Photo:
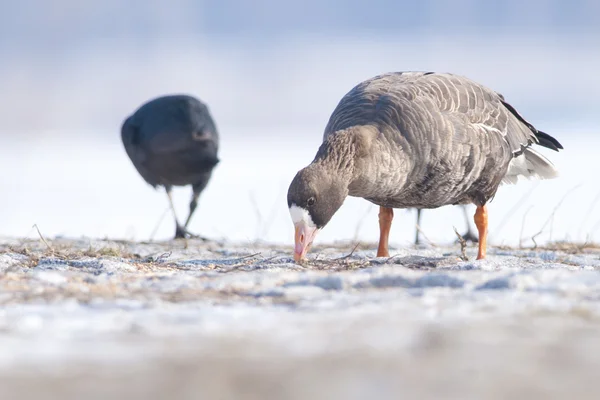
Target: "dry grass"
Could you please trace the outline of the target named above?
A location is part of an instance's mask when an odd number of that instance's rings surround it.
[[[588,242],[581,243],[565,241],[554,241],[546,244],[542,246],[532,247],[531,250],[539,250],[560,251],[571,254],[575,254],[584,252],[589,251],[600,251],[600,243]]]
[[[355,260],[348,258],[337,258],[339,259],[328,260],[324,260],[316,259],[304,262],[302,266],[308,269],[311,269],[327,271],[345,271],[361,269],[369,267],[374,265],[371,260],[364,259],[362,260]]]
[[[68,244],[56,245],[51,248],[42,248],[34,242],[18,245],[12,245],[4,246],[0,245],[0,254],[5,253],[15,253],[24,255],[34,260],[38,260],[44,258],[55,258],[65,260],[76,260],[84,258],[107,258],[107,257],[128,259],[133,260],[137,260],[142,259],[140,255],[129,252],[124,247],[116,246],[108,246],[97,248],[90,247],[84,250],[75,248]]]
[[[189,244],[187,240],[147,244],[157,251],[154,254],[138,254],[140,244],[127,241],[95,241],[60,239],[47,240],[39,231],[40,239],[23,239],[0,243],[0,253],[17,253],[26,257],[20,265],[24,267],[33,268],[45,259],[56,259],[64,261],[73,261],[89,259],[115,259],[129,263],[140,271],[152,271],[160,267],[163,271],[170,270],[184,270],[190,267],[169,259],[172,251],[187,250]],[[356,251],[372,251],[377,247],[376,243],[348,241],[338,241],[327,245],[323,244],[315,246],[311,253],[317,256],[297,268],[302,268],[329,271],[355,270],[385,263],[399,264],[409,268],[433,268],[437,266],[414,264],[411,260],[393,257],[385,261],[354,256]],[[248,254],[243,252],[236,255],[228,251],[225,257],[222,252],[228,248],[222,244],[214,246],[194,242],[192,249],[203,248],[214,251],[216,258],[223,257],[223,263],[218,262],[202,265],[202,269],[225,273],[240,271],[250,271],[284,263],[292,263],[291,246],[269,245],[270,255],[264,256],[259,252]],[[529,247],[490,246],[491,249],[531,251],[536,250],[557,251],[569,254],[586,253],[600,251],[600,244],[591,242],[580,243],[565,241],[556,241],[547,244]],[[459,239],[455,255],[447,258],[459,257],[463,260],[468,260],[466,255],[467,245],[456,232]],[[334,250],[346,253],[346,255],[334,259],[330,257],[326,259],[319,255]],[[195,253],[187,253],[192,259]]]

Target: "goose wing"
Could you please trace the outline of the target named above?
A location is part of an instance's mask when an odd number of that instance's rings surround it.
[[[360,83],[344,96],[332,114],[324,132],[323,140],[337,131],[358,125],[375,125],[383,131],[401,135],[410,142],[417,142],[421,140],[434,140],[440,137],[453,137],[458,140],[469,141],[483,140],[484,135],[493,135],[500,139],[506,149],[512,152],[514,157],[523,154],[525,148],[535,143],[556,150],[563,148],[557,140],[538,130],[528,122],[498,93],[465,77],[446,73],[414,72],[398,72],[381,75]]]

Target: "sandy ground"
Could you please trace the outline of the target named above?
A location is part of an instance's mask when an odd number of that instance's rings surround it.
[[[0,399],[391,399],[408,398],[431,399],[600,399],[600,250],[570,246],[553,249],[521,250],[491,249],[488,260],[473,261],[474,248],[467,249],[470,260],[460,260],[460,246],[393,250],[391,259],[374,258],[374,245],[358,248],[348,257],[353,245],[318,246],[305,266],[293,265],[288,248],[257,244],[252,246],[186,241],[153,244],[81,240],[53,240],[49,244],[5,238],[0,241]]]

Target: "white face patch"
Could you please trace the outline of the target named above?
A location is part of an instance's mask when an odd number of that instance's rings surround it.
[[[317,228],[307,210],[296,205],[293,203],[289,209],[292,220],[294,224],[304,221],[307,226],[311,228]]]

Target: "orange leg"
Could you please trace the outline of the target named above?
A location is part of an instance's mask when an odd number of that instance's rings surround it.
[[[377,257],[389,257],[388,243],[389,239],[389,234],[393,218],[393,208],[380,207],[379,218],[380,232],[380,236],[378,248],[377,253]]]
[[[477,259],[484,259],[486,256],[486,250],[488,226],[488,219],[487,206],[486,205],[482,206],[477,206],[477,208],[474,217],[474,221],[479,233],[479,246]]]

